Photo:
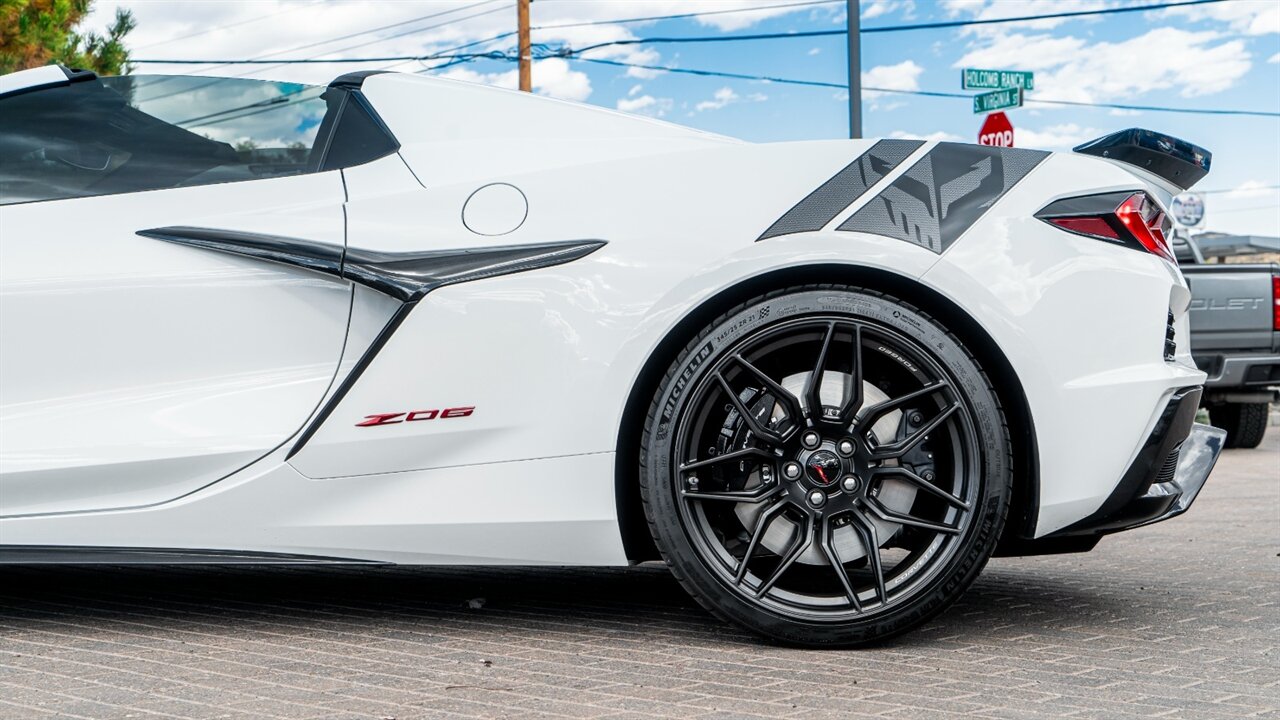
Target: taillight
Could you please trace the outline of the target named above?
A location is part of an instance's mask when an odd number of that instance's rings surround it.
[[[1146,251],[1176,263],[1166,235],[1171,224],[1157,203],[1143,191],[1102,194],[1069,198],[1053,202],[1037,213],[1036,217],[1069,232]]]
[[[1280,331],[1280,274],[1272,274],[1272,297],[1273,319],[1273,330]]]

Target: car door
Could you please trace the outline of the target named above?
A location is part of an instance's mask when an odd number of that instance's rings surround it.
[[[342,172],[323,162],[345,91],[291,84],[184,77],[99,78],[69,73],[67,82],[0,97],[0,516],[145,506],[173,499],[218,481],[273,451],[303,427],[331,385],[341,355],[352,301],[350,282],[288,260],[274,245],[282,238],[318,250],[310,256],[341,258],[344,230]],[[228,254],[209,244],[172,241],[201,233],[233,238],[262,252]]]

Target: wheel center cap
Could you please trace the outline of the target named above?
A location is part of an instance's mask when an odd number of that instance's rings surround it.
[[[819,486],[826,487],[833,485],[840,479],[841,469],[841,461],[835,453],[827,450],[820,450],[811,454],[805,463],[807,475],[810,481]]]

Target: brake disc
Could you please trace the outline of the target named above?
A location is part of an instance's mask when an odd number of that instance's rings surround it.
[[[890,476],[881,478],[878,499],[888,510],[906,514],[914,503],[917,491],[915,485]],[[770,525],[761,539],[761,545],[777,555],[783,555],[793,543],[796,532],[803,529],[787,517],[779,515]],[[842,562],[852,562],[867,556],[867,551],[858,534],[850,525],[833,528],[831,540]],[[818,393],[824,405],[839,406],[851,381],[848,374],[826,372]],[[895,410],[885,414],[869,430],[878,445],[896,440],[902,425],[902,411]],[[735,508],[735,513],[745,528],[753,528],[760,513],[764,511],[763,504],[739,503]],[[865,516],[875,526],[877,537],[883,547],[901,528],[900,524],[885,521],[869,513]],[[780,384],[804,404],[805,390],[809,372],[787,376]],[[868,407],[887,400],[888,396],[872,384],[863,381],[863,406]],[[798,562],[811,565],[827,565],[827,559],[815,543],[797,558]],[[776,403],[770,416],[773,422],[785,417],[785,408]],[[749,479],[748,486],[753,487],[760,479],[754,477]],[[896,461],[887,461],[886,466],[896,465]]]

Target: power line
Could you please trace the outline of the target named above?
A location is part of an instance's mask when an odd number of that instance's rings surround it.
[[[1183,0],[1176,2],[1170,2],[1138,6],[1126,6],[1091,10],[1069,11],[1047,14],[1012,17],[978,19],[962,21],[948,21],[944,22],[862,28],[861,33],[876,33],[939,29],[978,25],[998,24],[1053,19],[1060,19],[1089,16],[1137,12],[1236,1],[1234,0]]]
[[[1257,206],[1240,208],[1215,209],[1215,214],[1221,214],[1243,212],[1266,210],[1272,210],[1280,212],[1280,205],[1274,204]]]
[[[478,7],[501,0],[481,0],[481,1],[449,10],[435,13],[381,27],[289,49],[272,54],[278,54],[295,50],[329,43],[393,27],[401,26],[459,11]],[[220,77],[208,82],[180,90],[147,98],[147,103],[205,88],[222,81]],[[415,29],[411,32],[421,32],[477,17],[506,9],[506,7],[502,7],[446,21],[422,28]],[[219,63],[219,65],[238,64],[264,64],[273,67],[282,67],[293,62],[285,60],[264,60],[268,55],[250,59],[244,63]],[[337,52],[362,46],[363,44],[334,50],[328,52]],[[156,84],[162,83],[171,78],[161,78]],[[251,73],[243,73],[235,77],[241,77]],[[317,59],[307,59],[319,62],[324,62]],[[205,68],[210,70],[215,68]]]
[[[1000,18],[994,18],[862,28],[861,33],[881,33],[1032,21],[1147,11],[1237,1],[1233,0],[1180,0],[1175,2]],[[655,43],[685,43],[746,41],[844,35],[846,30],[836,30],[718,36],[660,37],[617,40],[588,46],[577,51],[582,52],[607,46]],[[710,15],[829,3],[835,0],[820,0],[810,3],[794,3],[726,10],[540,26],[531,29],[538,30],[695,17]],[[432,15],[315,43],[243,60],[138,59],[130,61],[137,64],[261,64],[260,59],[422,20]],[[391,58],[355,58],[331,59],[326,62],[379,62],[430,59],[429,56],[398,56]],[[461,46],[457,49],[510,37],[515,33],[508,32]],[[319,62],[317,58],[279,59],[280,64]],[[443,12],[454,12],[498,1],[486,1]]]
[[[1193,193],[1200,194],[1219,194],[1241,192],[1250,192],[1262,190],[1276,190],[1280,189],[1280,184],[1276,185],[1260,186],[1244,188],[1224,188],[1205,190],[1197,190]]]
[[[308,49],[418,22],[445,15],[472,9],[497,2],[502,0],[482,0],[470,4],[364,30],[259,55],[243,60],[206,60],[202,61],[180,60],[130,60],[134,64],[208,64],[216,66],[247,64],[265,64],[262,59],[275,57],[282,54]],[[273,62],[287,64],[287,58]],[[467,18],[457,18],[454,22]],[[210,70],[215,68],[205,68]]]
[[[136,50],[142,50],[205,35],[220,30],[235,28],[275,17],[279,15],[295,11],[323,1],[324,0],[312,0],[312,3],[289,6],[272,13],[251,18],[238,22],[208,28],[189,34],[134,48]]]
[[[588,21],[537,26],[531,28],[531,30],[539,30],[591,26],[613,24],[622,24],[680,19],[747,12],[756,12],[765,10],[823,5],[840,3],[845,0],[811,0],[804,2],[785,3],[729,9],[631,18],[621,19]]]
[[[770,82],[775,83],[841,89],[848,90],[847,84],[716,71],[661,66],[593,58],[578,57],[574,55],[558,55],[570,60],[694,75]],[[1270,117],[1280,117],[1280,112],[1226,109],[1182,108],[1108,103],[1092,103],[1061,100],[1027,98],[1026,103],[1106,108],[1156,112],[1215,115],[1228,115]],[[973,96],[960,93],[869,87],[863,87],[867,91],[896,94],[971,100]]]

